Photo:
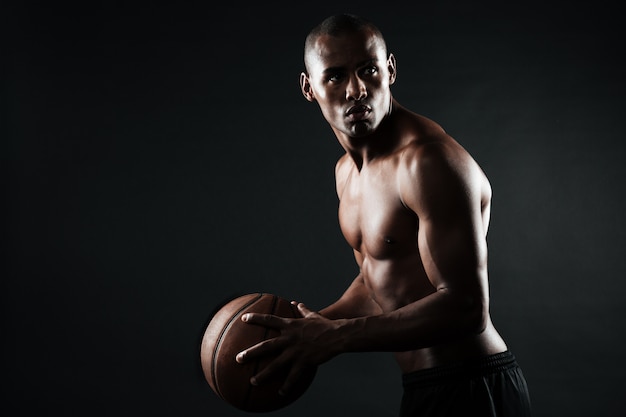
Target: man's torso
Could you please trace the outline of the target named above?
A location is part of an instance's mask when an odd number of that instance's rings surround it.
[[[406,172],[402,171],[407,161],[402,161],[406,156],[416,154],[399,149],[393,153],[376,158],[362,165],[359,170],[348,154],[338,162],[337,177],[337,191],[340,199],[339,218],[341,229],[348,243],[355,249],[364,282],[372,297],[385,312],[394,310],[432,294],[436,290],[428,278],[421,259],[417,242],[419,223],[419,217],[404,204],[400,190],[402,181],[406,181]],[[507,348],[489,320],[487,328],[479,335],[435,347],[413,351],[397,353],[396,357],[403,372],[409,372],[466,358],[497,353]],[[451,141],[463,158],[470,160],[474,170],[479,170],[485,191],[482,205],[484,228],[486,232],[488,222],[490,190],[487,178],[464,150],[449,137],[443,141]],[[409,147],[420,147],[419,138],[409,145]]]

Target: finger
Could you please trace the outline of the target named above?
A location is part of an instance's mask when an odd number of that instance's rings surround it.
[[[284,374],[283,369],[289,364],[289,360],[285,358],[285,355],[280,355],[274,359],[257,372],[254,376],[252,376],[250,381],[252,385],[261,385],[268,381],[269,381],[276,377],[277,375]]]
[[[300,378],[303,370],[300,367],[292,366],[288,374],[279,390],[279,394],[283,396],[288,395],[293,387]]]
[[[287,324],[286,319],[278,316],[268,314],[254,313],[246,313],[241,316],[241,320],[245,322],[250,324],[261,325],[266,327],[275,328],[282,328]]]
[[[297,301],[291,301],[290,303],[292,307],[293,307],[296,309],[298,316],[299,314],[298,318],[303,318],[304,316],[303,312],[302,311],[299,306],[303,304]]]
[[[248,361],[257,359],[283,349],[287,343],[286,338],[280,337],[275,338],[267,339],[242,351],[237,354],[235,359],[239,363],[244,363]]]
[[[297,307],[300,313],[303,317],[307,317],[308,316],[317,314],[317,313],[309,309],[308,308],[304,303],[297,303]]]

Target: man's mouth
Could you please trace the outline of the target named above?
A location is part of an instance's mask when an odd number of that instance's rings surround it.
[[[358,121],[363,119],[367,117],[371,110],[369,106],[363,105],[357,105],[349,108],[346,113],[346,116],[350,119],[354,121]]]

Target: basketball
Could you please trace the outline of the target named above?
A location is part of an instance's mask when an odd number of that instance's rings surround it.
[[[234,298],[217,310],[206,327],[200,349],[201,363],[205,378],[214,392],[222,399],[240,410],[251,412],[268,412],[282,408],[292,403],[303,395],[314,379],[316,367],[305,372],[286,395],[280,395],[278,392],[286,376],[287,369],[284,375],[279,375],[274,379],[254,387],[250,382],[250,378],[271,361],[271,357],[239,364],[235,358],[239,352],[264,340],[278,336],[278,331],[261,326],[244,323],[240,317],[247,312],[263,313],[290,318],[302,317],[296,308],[287,300],[276,295],[265,293],[251,293]]]

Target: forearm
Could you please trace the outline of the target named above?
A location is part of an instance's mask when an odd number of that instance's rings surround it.
[[[485,327],[486,307],[483,300],[453,293],[443,289],[415,302],[393,311],[386,313],[339,320],[333,332],[333,338],[337,344],[336,349],[341,353],[363,351],[384,351],[395,352],[419,349],[453,341],[481,332]]]

